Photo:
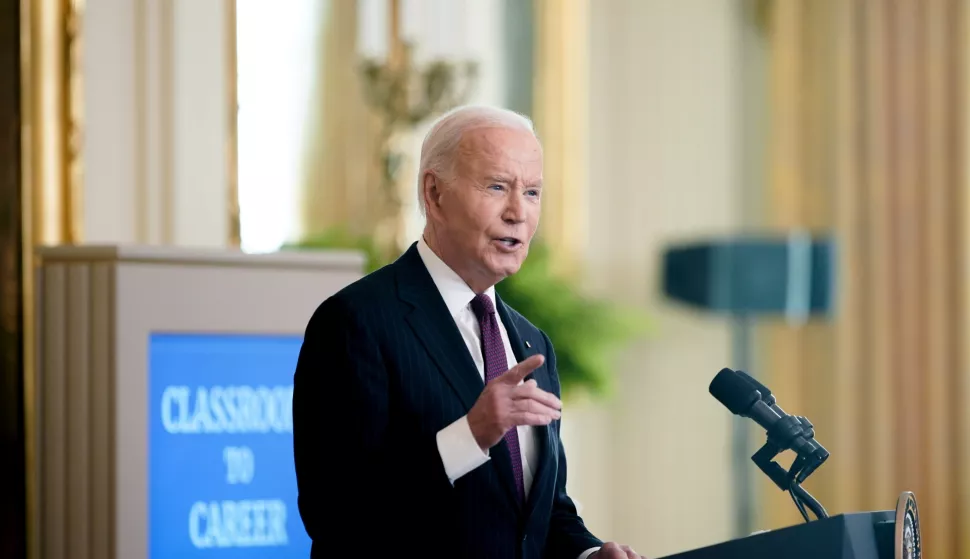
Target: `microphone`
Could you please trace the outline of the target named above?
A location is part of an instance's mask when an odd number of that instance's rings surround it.
[[[829,452],[820,444],[814,440],[815,433],[813,424],[804,416],[792,416],[802,424],[804,432],[803,436],[809,439],[816,445],[817,449],[811,458],[806,457],[806,459],[814,458],[813,462],[806,464],[799,474],[799,482],[803,481],[829,457]],[[776,400],[769,389],[745,372],[737,369],[735,372],[746,380],[758,390],[762,395],[763,401],[774,411],[781,417],[788,415],[776,404]]]
[[[776,399],[768,388],[742,370],[736,370],[735,373],[745,379],[748,383],[752,385],[761,393],[762,399],[768,406],[777,410],[780,416],[783,412],[778,411],[776,404]]]
[[[733,413],[753,420],[767,431],[769,442],[783,450],[791,449],[800,457],[814,466],[810,471],[804,473],[804,478],[829,457],[828,451],[814,440],[814,432],[811,423],[806,419],[789,415],[779,407],[769,389],[742,371],[724,368],[715,377],[708,388],[712,395]]]
[[[818,501],[799,485],[829,457],[828,451],[814,439],[814,428],[806,418],[789,415],[780,408],[770,390],[752,377],[741,371],[724,368],[713,379],[709,388],[710,393],[734,414],[752,419],[767,431],[768,441],[751,459],[782,491],[788,491],[805,520],[810,521],[804,507],[809,506],[817,518],[827,518],[828,514]],[[788,449],[793,450],[797,456],[788,472],[773,460],[775,456]]]

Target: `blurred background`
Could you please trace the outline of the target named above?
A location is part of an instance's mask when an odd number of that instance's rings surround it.
[[[943,0],[0,0],[0,323],[2,327],[0,557],[26,557],[31,514],[36,514],[32,409],[37,382],[31,355],[33,247],[58,244],[139,244],[265,252],[356,248],[368,254],[370,268],[387,263],[417,238],[423,224],[415,206],[416,158],[429,121],[459,103],[486,103],[510,108],[532,117],[544,146],[546,187],[539,243],[522,273],[499,287],[511,304],[549,333],[561,357],[565,402],[563,436],[569,459],[569,488],[592,532],[656,557],[802,521],[790,499],[746,460],[764,441],[764,431],[738,422],[708,394],[708,384],[721,367],[744,368],[771,388],[786,411],[809,417],[832,456],[805,485],[832,513],[893,509],[901,491],[914,491],[921,509],[925,550],[934,558],[970,558],[970,372],[967,367],[969,209],[967,191],[967,1]],[[711,259],[670,278],[663,262],[672,248],[692,243],[714,246]],[[831,249],[831,261],[792,265],[806,238]],[[810,277],[825,304],[792,303]],[[770,248],[743,253],[749,238]],[[702,295],[747,290],[747,298]]]

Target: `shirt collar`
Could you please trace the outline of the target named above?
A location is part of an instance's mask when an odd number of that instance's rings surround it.
[[[427,244],[423,237],[418,240],[417,249],[419,254],[441,295],[452,317],[456,317],[458,313],[467,308],[476,295],[460,276],[436,255]],[[494,286],[487,288],[485,292],[495,304]]]

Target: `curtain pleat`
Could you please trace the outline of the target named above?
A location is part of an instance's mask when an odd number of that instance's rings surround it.
[[[892,509],[901,491],[915,491],[923,522],[924,549],[933,557],[966,557],[970,551],[970,487],[961,473],[970,465],[970,415],[966,410],[965,333],[967,272],[965,254],[968,235],[965,164],[965,0],[802,0],[771,2],[768,33],[772,59],[770,88],[769,223],[778,230],[802,229],[832,233],[838,248],[837,308],[829,319],[814,319],[804,326],[775,323],[764,329],[764,376],[790,410],[807,416],[815,423],[817,437],[833,455],[806,485],[833,513]],[[800,520],[788,496],[772,488],[763,493],[766,526],[795,524]]]

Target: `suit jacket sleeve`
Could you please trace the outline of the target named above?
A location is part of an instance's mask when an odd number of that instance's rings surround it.
[[[377,326],[382,323],[379,311],[371,312],[354,307],[338,295],[324,302],[309,320],[294,377],[293,412],[293,435],[299,511],[308,535],[318,545],[323,544],[329,552],[341,551],[343,545],[355,545],[378,529],[396,525],[388,506],[388,495],[393,494],[396,486],[388,473],[388,465],[401,461],[394,454],[400,450],[389,435],[389,406],[391,390],[388,365],[382,355]],[[428,478],[432,488],[438,482],[443,490],[450,487],[433,436],[425,440],[408,440],[408,457]]]
[[[388,422],[388,382],[380,351],[372,332],[361,324],[358,316],[340,299],[333,297],[322,303],[309,321],[295,371],[293,401],[294,457],[298,491],[298,508],[308,535],[316,543],[327,537],[351,538],[364,525],[366,503],[372,503],[373,483],[381,478],[372,470],[379,461]]]
[[[558,420],[555,424],[555,435],[559,441],[558,470],[549,529],[546,556],[551,559],[574,559],[590,548],[601,546],[602,542],[587,530],[582,519],[578,514],[575,505],[566,492],[567,466],[565,451],[560,438],[560,423]],[[547,366],[554,383],[557,395],[561,392],[556,365],[556,359],[552,343],[544,332],[543,337],[546,346]]]

